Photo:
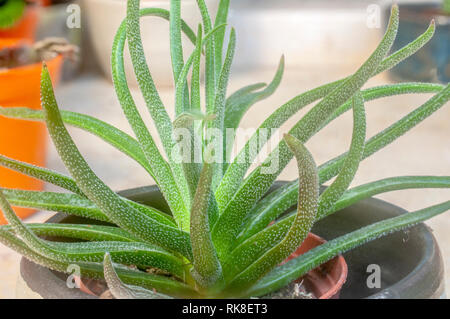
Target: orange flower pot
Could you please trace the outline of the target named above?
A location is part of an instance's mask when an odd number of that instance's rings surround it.
[[[42,123],[19,120],[0,117],[0,154],[15,159],[40,166],[44,166],[46,158],[47,135],[45,125]],[[15,107],[19,106],[37,109],[41,109],[40,96],[40,79],[42,63],[38,63],[5,70],[0,70],[0,106],[7,107]],[[6,168],[0,167],[0,183],[1,187],[12,188],[17,188],[29,190],[42,190],[44,186],[42,182]],[[55,85],[58,81],[59,75],[63,59],[60,55],[46,62]],[[16,208],[15,210],[18,215],[23,218],[28,216],[34,212],[34,210],[22,208]],[[20,40],[11,40],[0,39],[0,49],[6,46],[18,45]],[[5,223],[3,216],[0,216],[0,225]]]

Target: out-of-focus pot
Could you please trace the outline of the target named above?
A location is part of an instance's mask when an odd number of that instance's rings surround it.
[[[450,15],[444,13],[441,8],[442,4],[436,1],[405,1],[400,3],[400,23],[396,42],[394,43],[393,50],[397,50],[414,40],[427,29],[432,19],[434,19],[436,24],[436,30],[432,39],[418,52],[392,69],[390,73],[394,78],[407,81],[419,81],[434,82],[439,81],[445,84],[450,81]]]
[[[339,1],[329,0],[318,1],[312,0],[258,0],[256,6],[253,0],[231,1],[230,19],[229,24],[236,28],[237,38],[237,50],[232,71],[243,72],[265,68],[275,69],[282,54],[286,55],[286,64],[290,69],[295,68],[302,69],[320,67],[326,61],[327,65],[335,65],[341,67],[357,67],[364,62],[374,49],[382,37],[384,23],[381,19],[382,15],[381,6],[366,1],[354,0]]]
[[[40,166],[45,166],[47,145],[47,133],[45,125],[42,123],[0,117],[0,154],[25,162]],[[42,67],[42,63],[36,63],[10,69],[0,70],[0,105],[3,107],[28,107],[34,109],[41,109],[40,94],[40,80]],[[0,179],[3,187],[24,189],[31,190],[42,190],[44,185],[42,181],[36,179],[0,166]],[[46,62],[54,84],[58,83],[63,57],[58,55],[57,57]],[[21,44],[22,39],[0,39],[0,49],[6,47],[14,47]],[[24,208],[16,208],[15,210],[18,215],[23,218],[32,214],[35,210]],[[4,217],[0,215],[0,224],[6,223]]]
[[[126,16],[126,1],[114,0],[82,0],[82,11],[86,16],[87,27],[91,44],[94,52],[104,74],[111,80],[111,72],[110,61],[112,45],[114,37],[121,23]],[[169,22],[159,17],[146,17],[141,19],[141,32],[144,49],[151,73],[157,86],[173,86],[173,76],[171,71],[171,65],[169,31]],[[181,3],[181,14],[183,19],[189,24],[192,29],[196,31],[196,27],[201,21],[201,16],[197,4],[195,0],[183,0]],[[137,86],[131,61],[127,46],[125,49],[125,70],[130,85]],[[145,0],[141,2],[141,8],[154,7],[166,9],[170,9],[170,1]],[[185,60],[194,49],[193,44],[183,35],[183,45]],[[217,6],[217,0],[210,0],[206,2],[210,10],[210,15],[214,18]]]

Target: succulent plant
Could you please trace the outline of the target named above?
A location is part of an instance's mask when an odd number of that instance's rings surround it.
[[[224,49],[229,0],[221,0],[216,18],[212,21],[204,0],[197,1],[202,17],[196,33],[181,19],[180,0],[170,0],[170,11],[155,8],[139,9],[139,0],[128,0],[126,18],[117,32],[112,51],[112,71],[115,90],[125,115],[134,133],[133,137],[98,119],[81,114],[59,110],[48,71],[43,67],[41,85],[42,111],[25,108],[0,108],[0,114],[7,117],[45,122],[54,144],[71,177],[46,169],[1,156],[1,165],[64,188],[68,193],[38,192],[3,188],[0,193],[0,208],[10,224],[0,227],[0,241],[34,262],[64,273],[72,263],[80,266],[82,277],[106,280],[113,295],[118,298],[178,298],[259,297],[278,290],[311,270],[341,253],[392,232],[407,228],[450,209],[450,201],[373,224],[327,242],[288,262],[283,263],[303,242],[315,222],[362,199],[385,192],[413,188],[450,188],[450,176],[401,176],[376,181],[349,189],[361,161],[392,142],[446,104],[450,98],[450,85],[422,83],[393,84],[361,89],[369,78],[391,68],[417,51],[431,39],[435,28],[434,21],[416,41],[389,55],[398,27],[398,6],[393,6],[386,33],[375,51],[354,74],[298,95],[280,107],[264,121],[237,156],[229,158],[230,140],[213,137],[212,131],[224,132],[228,128],[237,128],[246,111],[258,101],[271,95],[279,85],[284,67],[283,57],[273,80],[269,85],[259,84],[248,86],[227,97],[227,88],[237,37],[232,28]],[[65,124],[81,128],[103,139],[140,164],[156,182],[170,209],[170,215],[122,197],[101,181],[89,167],[66,129]],[[143,15],[165,18],[170,24],[170,46],[175,87],[175,119],[170,118],[159,96],[145,59],[140,34],[140,19]],[[386,129],[366,141],[365,102],[383,97],[415,93],[435,93],[428,101]],[[349,151],[318,166],[304,144],[327,124],[349,110],[353,111],[353,135]],[[127,41],[136,77],[164,149],[158,149],[135,105],[125,77],[123,52]],[[9,204],[77,215],[97,222],[85,225],[71,224],[22,224]],[[262,164],[246,175],[259,152],[271,137],[273,131],[304,107],[318,101],[290,130]],[[299,178],[272,192],[268,192],[280,173],[294,157],[298,164]],[[185,62],[181,42],[183,32],[196,47]],[[200,94],[201,61],[205,58],[205,99]],[[196,162],[184,146],[191,146],[201,154]],[[179,130],[190,133],[184,144],[174,132]],[[48,236],[71,238],[73,242],[48,240]],[[319,186],[335,177],[334,181],[320,194]],[[296,213],[284,214],[293,204],[298,206]],[[266,170],[273,160],[277,163],[275,170]],[[267,128],[270,134],[260,134]],[[155,268],[160,272],[145,272]]]
[[[0,0],[0,29],[4,29],[9,28],[13,26],[19,21],[23,14],[25,9],[26,4],[26,0]]]
[[[449,13],[450,15],[450,0],[443,0],[443,9],[444,13],[448,15]]]

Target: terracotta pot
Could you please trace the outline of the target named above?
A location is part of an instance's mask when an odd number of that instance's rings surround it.
[[[348,272],[347,265],[344,258],[340,255],[311,271],[297,281],[299,282],[303,282],[307,290],[311,292],[319,299],[338,299],[340,291],[346,280]],[[302,244],[286,261],[293,259],[318,246],[326,242],[324,239],[314,234],[310,233]]]
[[[47,135],[45,125],[42,123],[11,119],[0,117],[0,154],[15,159],[40,166],[44,166],[46,158]],[[0,71],[0,105],[4,107],[15,107],[20,106],[35,109],[41,109],[40,96],[40,79],[42,63],[37,63],[2,71]],[[42,190],[44,186],[42,182],[6,168],[0,167],[0,178],[2,187],[15,188],[19,188],[29,190]],[[55,85],[58,81],[59,75],[63,58],[60,56],[46,62]],[[0,39],[0,48],[7,46],[11,46],[18,45],[21,40],[13,39]],[[34,212],[34,210],[22,208],[15,208],[18,215],[23,218],[28,216]],[[5,223],[3,216],[0,216],[0,225]]]

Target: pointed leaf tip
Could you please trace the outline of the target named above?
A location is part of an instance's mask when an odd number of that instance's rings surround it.
[[[50,78],[48,67],[44,60],[42,63],[41,74],[41,86],[45,80],[46,81],[49,76]]]
[[[295,149],[294,145],[298,140],[294,137],[291,135],[287,133],[283,134],[283,139],[285,140],[289,147],[291,151]]]

